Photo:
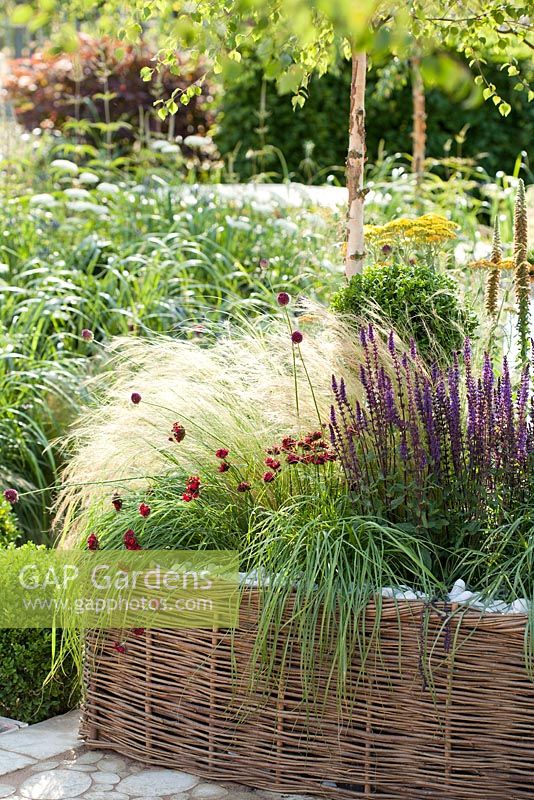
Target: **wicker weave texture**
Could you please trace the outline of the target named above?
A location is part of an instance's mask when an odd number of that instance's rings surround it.
[[[383,800],[517,800],[534,797],[534,688],[524,664],[525,617],[456,611],[448,623],[444,611],[418,603],[384,603],[380,619],[380,644],[371,646],[362,678],[360,657],[352,658],[346,700],[340,702],[326,663],[316,665],[319,689],[315,703],[304,702],[300,653],[294,644],[277,681],[251,681],[251,655],[254,645],[259,599],[254,592],[242,605],[240,629],[233,638],[230,632],[148,630],[143,637],[128,636],[125,654],[113,652],[111,632],[105,639],[88,636],[86,664],[87,694],[82,717],[82,734],[88,744],[109,748],[153,765],[186,770],[211,779],[226,780],[275,791],[290,791],[335,799],[379,797]]]

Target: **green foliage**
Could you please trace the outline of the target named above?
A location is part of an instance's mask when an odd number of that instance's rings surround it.
[[[459,154],[473,159],[483,153],[481,163],[491,175],[500,170],[511,173],[520,150],[528,151],[530,146],[529,132],[534,125],[534,109],[523,92],[513,92],[514,80],[501,70],[499,64],[490,62],[485,68],[488,78],[498,86],[500,94],[510,99],[511,111],[505,119],[483,102],[479,91],[467,80],[447,93],[440,88],[429,88],[426,93],[427,117],[427,156],[433,158]],[[286,159],[289,171],[304,181],[324,181],[331,167],[345,165],[350,83],[350,64],[344,62],[337,71],[310,80],[309,97],[303,107],[293,110],[290,95],[279,95],[274,82],[267,82],[265,103],[266,107],[267,142],[275,143]],[[249,155],[262,147],[257,131],[262,79],[261,72],[249,65],[231,78],[225,86],[215,140],[222,154],[231,154],[238,148],[234,162],[236,171],[245,178],[260,169],[259,158]],[[411,88],[409,82],[396,80],[390,92],[383,92],[382,70],[373,67],[369,72],[366,102],[366,133],[368,158],[371,163],[377,160],[382,147],[391,153],[411,153],[412,111]],[[266,153],[264,159],[266,169],[280,171],[276,155]],[[312,165],[305,161],[305,144],[313,142]],[[332,172],[343,182],[343,171],[339,169]],[[523,62],[524,69],[528,69],[528,62]]]
[[[0,549],[12,543],[16,543],[21,534],[11,507],[7,501],[0,499]]]
[[[423,355],[427,357],[437,356],[442,357],[455,349],[460,349],[466,336],[472,336],[476,326],[476,317],[458,300],[458,288],[453,279],[422,263],[410,264],[397,260],[392,263],[378,263],[367,266],[352,278],[347,286],[335,294],[332,300],[332,307],[336,312],[346,315],[353,315],[358,319],[378,315],[403,335],[413,337]]]
[[[61,636],[60,632],[38,629],[1,629],[0,634],[0,716],[4,716],[28,723],[35,723],[65,712],[76,706],[78,695],[77,680],[72,660],[66,656],[62,664],[55,673],[51,674],[55,652],[59,646],[59,642],[54,643],[54,636]],[[24,548],[34,548],[33,544],[25,544]]]
[[[93,162],[79,168],[72,162],[71,173],[50,165],[51,157],[35,162],[25,175],[33,188],[18,187],[15,201],[6,187],[0,211],[0,337],[0,485],[31,493],[16,507],[26,538],[48,542],[50,490],[61,462],[60,448],[54,442],[63,432],[87,394],[82,385],[87,372],[98,366],[99,345],[115,335],[149,335],[165,332],[187,337],[201,336],[203,324],[237,315],[256,316],[273,307],[273,288],[318,297],[335,265],[328,259],[333,250],[337,227],[310,211],[295,211],[236,197],[221,201],[214,189],[189,189],[174,168],[176,155],[172,152],[156,178],[144,168],[139,170],[140,181],[116,173]],[[83,342],[80,331],[86,327],[94,332],[95,343]],[[82,182],[83,171],[92,173],[98,184]],[[268,260],[270,286],[259,262]]]

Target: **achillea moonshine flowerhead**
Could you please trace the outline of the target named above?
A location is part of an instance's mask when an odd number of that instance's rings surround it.
[[[217,450],[215,454],[217,458],[224,460],[228,455],[230,451],[226,448],[221,448]]]
[[[132,529],[128,529],[125,533],[123,538],[123,542],[127,550],[135,551],[143,549],[142,548],[138,541],[134,531]]]
[[[87,541],[87,546],[89,550],[94,551],[98,549],[99,548],[99,544],[98,539],[95,533],[92,533],[88,536]]]
[[[278,304],[283,307],[288,305],[291,301],[291,297],[288,293],[283,291],[278,294],[277,299]]]
[[[7,489],[2,493],[6,501],[13,505],[17,503],[19,499],[18,491],[14,489]]]
[[[81,332],[81,335],[83,340],[88,342],[93,341],[94,337],[94,336],[93,332],[89,329],[84,328]]]
[[[114,494],[112,498],[112,504],[115,510],[115,511],[119,512],[122,508],[123,502],[119,495],[118,494]]]
[[[131,395],[131,402],[135,405],[139,404],[141,401],[141,395],[137,392],[133,392]]]
[[[172,436],[169,437],[169,441],[174,441],[180,443],[185,438],[186,432],[185,427],[178,422],[175,422],[172,427],[171,432]]]
[[[263,474],[263,480],[265,483],[269,483],[275,480],[275,473],[271,472],[272,471],[268,471]]]
[[[296,330],[292,332],[291,336],[291,340],[293,344],[300,344],[303,340],[303,334],[298,330]]]
[[[145,503],[141,503],[139,506],[139,513],[143,518],[147,518],[150,514],[151,512],[151,508]]]
[[[238,492],[243,493],[250,491],[251,487],[250,483],[243,481],[238,484],[236,488]]]

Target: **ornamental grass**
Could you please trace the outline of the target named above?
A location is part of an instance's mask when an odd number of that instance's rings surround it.
[[[347,661],[357,647],[364,660],[366,610],[372,600],[378,612],[374,632],[378,633],[383,588],[429,598],[444,598],[455,579],[464,578],[488,602],[531,598],[534,591],[530,566],[534,556],[534,525],[530,499],[534,471],[534,414],[528,363],[515,378],[505,360],[498,368],[486,353],[480,370],[474,365],[469,340],[446,367],[425,364],[413,341],[405,345],[396,334],[367,325],[358,328],[318,306],[308,306],[297,322],[283,303],[281,317],[263,327],[233,330],[208,342],[118,339],[111,349],[108,369],[99,382],[100,399],[73,430],[69,444],[71,454],[57,508],[65,546],[122,549],[237,549],[243,572],[251,576],[264,595],[254,660],[271,663],[273,637],[291,597],[299,611],[290,623],[301,649],[305,684],[312,690],[318,628],[321,652],[327,655],[341,693]],[[302,339],[293,338],[298,324]]]

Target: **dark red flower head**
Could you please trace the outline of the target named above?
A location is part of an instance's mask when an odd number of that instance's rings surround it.
[[[135,533],[132,529],[128,529],[125,533],[123,539],[124,544],[127,550],[135,551],[143,549],[142,548],[138,541]]]
[[[295,464],[300,462],[301,458],[300,456],[295,453],[290,453],[287,455],[287,459],[286,459],[288,464]]]
[[[119,653],[123,654],[126,652],[126,648],[124,644],[119,642],[115,642],[112,647]]]
[[[199,476],[191,476],[187,479],[186,486],[186,492],[193,498],[198,497],[201,485],[201,481]]]
[[[90,342],[94,339],[94,335],[92,331],[89,329],[84,328],[81,332],[81,337],[82,335],[83,340]]]
[[[268,471],[263,474],[263,481],[267,483],[274,481],[275,477],[275,473],[271,472],[272,471]]]
[[[279,467],[281,466],[280,461],[269,456],[265,459],[265,464],[271,469],[275,471],[276,471],[281,468]]]
[[[283,307],[288,305],[291,301],[291,296],[286,292],[280,292],[277,297],[277,301],[279,305]]]
[[[229,470],[230,469],[230,465],[227,461],[223,461],[219,464],[218,468],[218,472],[223,473]]]
[[[99,548],[99,544],[98,539],[95,533],[92,533],[88,536],[87,541],[87,546],[89,550],[94,551],[98,549]]]
[[[249,482],[243,481],[238,484],[236,488],[238,492],[242,493],[247,492],[251,489],[251,486]]]
[[[298,330],[296,330],[292,332],[291,337],[293,344],[300,344],[303,340],[303,334]]]
[[[145,503],[141,503],[139,506],[139,512],[142,517],[147,518],[150,514],[151,512],[151,508]]]
[[[182,500],[185,502],[189,502],[193,500],[194,499],[193,495],[187,492],[184,492],[182,495]]]
[[[230,451],[226,448],[221,448],[217,450],[215,454],[217,458],[221,459],[225,459],[228,455]]]
[[[293,437],[289,436],[282,439],[282,449],[286,451],[294,449],[295,445],[296,445],[296,441]]]
[[[112,498],[112,503],[114,508],[117,512],[121,510],[122,508],[123,502],[119,495],[118,494],[114,494]]]
[[[175,441],[179,443],[185,438],[186,432],[185,427],[178,422],[175,422],[172,427],[171,432],[172,435],[169,440],[171,441]]]
[[[14,489],[7,489],[2,493],[6,501],[13,505],[17,503],[19,499],[18,491]]]
[[[133,392],[131,395],[131,402],[136,405],[140,403],[142,398],[141,399],[141,395],[137,392]]]
[[[133,635],[140,637],[144,635],[145,633],[145,629],[143,628],[133,628],[132,631]]]

